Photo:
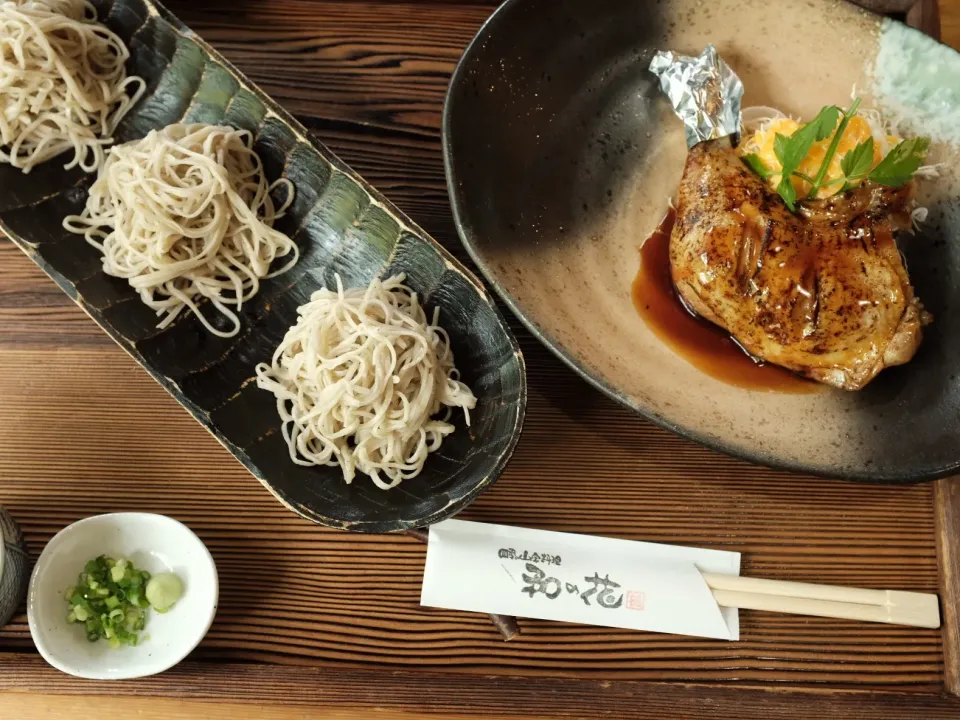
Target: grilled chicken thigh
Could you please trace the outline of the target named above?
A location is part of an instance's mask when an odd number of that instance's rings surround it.
[[[779,196],[743,164],[726,138],[699,143],[690,150],[679,190],[676,221],[670,243],[671,270],[678,293],[693,311],[730,332],[739,344],[756,359],[780,365],[802,375],[845,390],[859,390],[885,367],[908,362],[917,350],[927,316],[914,294],[902,258],[893,240],[893,232],[909,226],[912,183],[895,189],[869,184],[826,200],[803,204],[799,214],[791,213]]]

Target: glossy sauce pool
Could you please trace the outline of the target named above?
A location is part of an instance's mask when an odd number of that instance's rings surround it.
[[[807,380],[777,366],[757,363],[721,328],[691,313],[682,302],[675,290],[671,276],[669,256],[669,241],[675,218],[675,211],[671,208],[659,226],[641,247],[641,265],[632,285],[632,299],[638,313],[657,336],[678,354],[703,372],[723,382],[746,389],[797,394],[815,393],[823,389],[819,383]]]

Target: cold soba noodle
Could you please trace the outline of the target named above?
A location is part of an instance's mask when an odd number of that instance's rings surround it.
[[[9,0],[0,4],[0,160],[28,173],[34,166],[73,149],[73,157],[65,167],[79,166],[88,173],[94,171],[104,163],[104,146],[113,143],[112,135],[120,121],[144,91],[145,83],[140,77],[126,76],[125,63],[130,53],[116,34],[97,22],[94,7],[82,0]]]
[[[476,406],[476,397],[459,379],[446,332],[438,326],[439,308],[430,324],[416,294],[403,285],[402,273],[385,281],[376,280],[367,288],[344,290],[338,275],[336,291],[323,289],[313,293],[310,302],[298,308],[299,322],[289,330],[270,363],[257,365],[257,386],[274,393],[291,459],[299,465],[340,465],[346,483],[351,483],[357,470],[369,475],[378,488],[388,489],[420,473],[429,453],[438,449],[444,437],[455,429],[448,421],[453,406],[463,408],[469,426],[469,410]],[[432,417],[445,408],[447,413],[439,420]]]
[[[112,148],[90,191],[83,215],[65,218],[64,227],[83,236],[103,253],[103,269],[107,274],[127,280],[147,305],[161,315],[160,329],[168,325],[187,307],[213,335],[230,338],[239,332],[240,322],[236,312],[258,292],[260,280],[284,273],[298,261],[298,249],[291,239],[271,227],[293,200],[293,185],[284,178],[268,184],[259,158],[253,150],[251,133],[222,126],[194,125],[171,125],[140,140]],[[206,298],[230,322],[229,330],[218,329],[207,319],[197,303]],[[286,194],[283,204],[276,208],[270,191],[280,187]],[[289,256],[280,269],[270,270],[273,261]]]

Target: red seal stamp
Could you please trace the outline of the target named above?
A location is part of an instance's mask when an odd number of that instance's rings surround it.
[[[626,601],[626,607],[631,610],[637,610],[641,611],[644,610],[645,602],[645,593],[639,591],[631,590],[627,592]]]

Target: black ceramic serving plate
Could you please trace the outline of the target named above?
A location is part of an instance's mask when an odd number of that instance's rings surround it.
[[[183,121],[225,124],[250,130],[269,179],[287,176],[297,189],[294,204],[276,227],[291,236],[301,249],[300,261],[290,272],[262,283],[258,296],[243,306],[241,334],[228,340],[213,336],[189,313],[161,332],[156,329],[157,318],[124,281],[104,275],[98,251],[60,226],[63,216],[81,212],[92,177],[77,171],[65,172],[56,158],[26,175],[6,165],[0,167],[0,228],[290,509],[311,520],[331,527],[370,532],[387,532],[431,524],[462,509],[498,478],[520,434],[526,399],[525,370],[518,345],[478,279],[328,151],[310,138],[303,127],[248,81],[162,6],[138,0],[96,2],[99,18],[128,44],[131,54],[128,72],[145,78],[149,89],[119,129],[119,142],[143,137],[152,129]],[[255,364],[267,360],[296,317],[296,309],[321,287],[332,287],[335,272],[352,288],[402,271],[429,308],[439,307],[462,378],[479,398],[469,430],[455,417],[458,428],[428,460],[421,475],[385,493],[361,474],[348,486],[336,467],[299,467],[290,460],[271,393],[259,390],[253,381]]]
[[[716,449],[763,464],[823,475],[878,481],[905,482],[949,475],[960,467],[960,261],[960,149],[947,138],[959,109],[960,55],[916,31],[834,0],[507,0],[489,20],[466,51],[452,78],[443,119],[444,156],[450,195],[460,237],[485,276],[521,320],[562,359],[606,394],[659,424]],[[933,158],[945,163],[941,179],[921,186],[921,199],[932,211],[920,234],[900,239],[917,295],[935,316],[917,356],[907,365],[886,370],[861,393],[825,390],[805,395],[758,392],[728,385],[703,373],[661,341],[638,316],[631,300],[631,285],[640,264],[638,249],[661,220],[680,179],[686,153],[683,129],[647,68],[654,53],[662,48],[695,55],[711,42],[745,82],[745,105],[772,105],[794,116],[811,118],[826,104],[847,105],[854,84],[866,102],[907,117],[907,130],[934,137]]]

